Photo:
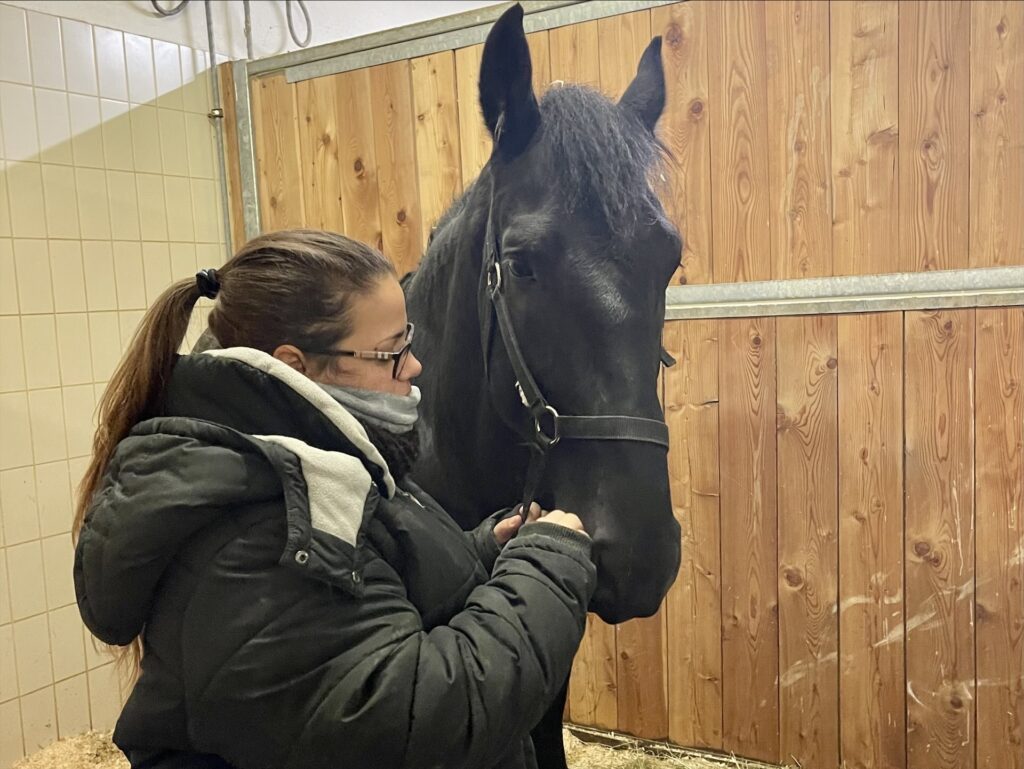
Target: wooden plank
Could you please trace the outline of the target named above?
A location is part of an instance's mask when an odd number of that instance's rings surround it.
[[[664,679],[663,624],[652,620],[626,623],[616,627],[618,720],[616,729],[635,734],[646,733],[667,735],[667,709],[662,683]],[[650,11],[641,11],[598,20],[598,35],[601,90],[615,99],[619,98],[634,77],[643,50],[650,41]],[[644,698],[651,701],[642,704]]]
[[[618,651],[616,672],[618,709],[618,731],[653,740],[666,740],[668,735],[667,678],[664,647],[667,630],[666,602],[664,600],[654,616],[631,620],[616,626],[616,640]],[[658,384],[659,402],[664,413],[665,403],[664,368],[659,369]]]
[[[739,282],[773,278],[770,244],[766,83],[765,4],[756,0],[737,0],[729,3],[712,3],[707,6],[711,122],[713,239],[715,244],[714,282]]]
[[[903,474],[902,449],[903,401],[903,348],[902,317],[900,312],[844,316],[838,318],[839,380],[839,530],[840,688],[841,759],[847,769],[905,769],[905,725],[903,601]]]
[[[716,749],[722,749],[722,684],[720,523],[718,445],[719,405],[717,320],[697,320],[666,323],[663,341],[668,352],[676,358],[677,365],[665,371],[665,414],[670,434],[669,472],[674,514],[681,526],[682,560],[680,572],[667,597],[666,665],[668,674],[669,740],[676,744]]]
[[[257,166],[257,184],[261,215],[262,228],[264,232],[304,226],[305,220],[302,186],[301,160],[298,148],[298,113],[294,87],[286,83],[283,72],[261,78],[252,85],[252,103],[254,118],[254,149]]]
[[[556,28],[549,31],[549,38],[551,77],[553,81],[561,81],[567,84],[581,84],[600,89],[600,70],[598,34],[598,20]]]
[[[416,117],[416,151],[423,236],[425,242],[437,220],[462,191],[458,111],[455,80],[454,53],[448,51],[410,60],[414,105]]]
[[[235,103],[236,99],[231,62],[218,65],[217,73],[220,83],[224,113],[223,125],[225,168],[230,220],[230,231],[228,235],[232,252],[239,250],[246,241],[242,202],[242,192],[238,138],[236,128],[237,120]]]
[[[695,0],[651,9],[652,32],[663,37],[662,51],[666,80],[672,86],[668,89],[666,108],[659,124],[659,132],[672,157],[668,170],[668,188],[662,198],[666,211],[684,238],[682,262],[671,283],[708,283],[712,280],[711,159],[708,90],[706,7],[704,0]]]
[[[366,68],[336,75],[338,122],[338,166],[341,178],[345,233],[350,237],[368,244],[380,250],[383,245],[379,209],[379,195],[377,179],[377,165],[372,117],[370,76]]]
[[[416,161],[415,116],[412,96],[409,61],[398,61],[371,68],[369,72],[371,88],[370,99],[374,133],[383,252],[395,265],[400,275],[414,269],[423,252],[423,242]]]
[[[719,454],[722,510],[721,539],[722,582],[723,750],[775,763],[779,758],[777,536],[775,411],[776,407],[775,319],[771,318],[746,318],[720,321],[719,371],[731,373],[720,380],[720,431]]]
[[[616,684],[616,640],[615,627],[604,623],[595,614],[588,614],[586,631],[575,659],[570,680],[569,698],[571,719],[574,723],[608,729],[616,729],[618,725],[618,712]]]
[[[618,652],[616,663],[618,731],[653,740],[665,740],[668,735],[667,697],[664,662],[665,628],[665,617],[663,608],[651,617],[631,620],[616,626],[616,644]]]
[[[777,318],[778,379],[778,464],[779,550],[780,702],[781,760],[805,767],[833,767],[839,765],[838,634],[838,510],[837,322],[835,315]]]
[[[977,309],[977,329],[976,504],[976,549],[977,769],[1024,769],[1024,308]]]
[[[975,766],[974,562],[974,391],[975,339],[973,310],[905,313],[906,392],[914,395],[906,399],[905,454],[906,478],[906,607],[907,769],[963,769]]]
[[[531,56],[533,88],[538,101],[550,85],[551,79],[550,44],[548,29],[526,35]]]
[[[296,95],[299,112],[299,148],[302,165],[301,173],[307,226],[343,233],[346,229],[343,213],[341,178],[339,170],[339,120],[337,98],[337,76],[329,76],[296,83]]]
[[[613,100],[618,100],[635,77],[642,53],[651,41],[651,28],[650,11],[645,10],[598,19],[598,52],[601,90]]]
[[[829,4],[815,0],[782,0],[766,4],[766,40],[768,60],[768,104],[773,105],[768,115],[768,147],[772,232],[773,277],[778,279],[829,276],[833,274],[831,247],[831,164],[829,62]]]
[[[970,266],[1024,265],[1024,229],[1020,225],[1020,213],[1024,208],[1024,64],[1024,4],[1016,0],[993,0],[989,2],[972,3],[970,7],[972,36],[971,50],[970,201]]]
[[[969,125],[970,93],[970,19],[968,3],[957,0],[900,1],[899,47],[900,99],[899,105],[900,249],[901,266],[906,272],[962,268],[968,267],[969,168],[970,154]]]
[[[898,48],[899,9],[895,0],[858,0],[830,3],[831,81],[831,122],[833,206],[833,275],[891,273],[904,268],[893,248],[899,241],[898,107],[900,86]]]
[[[484,123],[479,104],[479,89],[478,85],[483,44],[455,50],[455,60],[459,125],[462,181],[463,187],[467,186],[475,179],[490,157],[492,146],[491,136]]]

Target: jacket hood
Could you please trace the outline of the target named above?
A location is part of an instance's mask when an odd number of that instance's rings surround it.
[[[165,415],[188,417],[216,422],[251,435],[271,435],[292,438],[320,449],[343,452],[360,458],[384,495],[390,498],[394,492],[394,481],[382,456],[369,439],[362,424],[315,382],[272,356],[251,348],[236,347],[209,351],[198,355],[180,356],[167,389]]]
[[[392,498],[396,486],[386,464],[358,421],[315,383],[267,354],[247,348],[232,348],[179,358],[168,386],[164,414],[139,424],[116,448],[90,506],[76,549],[74,576],[80,612],[91,632],[106,643],[125,645],[142,631],[163,573],[195,534],[262,505],[272,504],[288,522],[280,564],[359,596],[362,531],[381,496]]]

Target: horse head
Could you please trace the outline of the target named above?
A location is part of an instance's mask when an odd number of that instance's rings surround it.
[[[664,426],[658,391],[666,287],[681,258],[681,237],[666,216],[652,184],[663,158],[654,130],[666,100],[659,37],[644,52],[635,78],[617,104],[587,87],[553,87],[538,101],[532,85],[532,66],[519,7],[514,5],[494,24],[483,50],[479,84],[481,113],[494,142],[492,155],[477,181],[439,225],[410,294],[410,312],[419,325],[426,320],[423,387],[426,443],[441,464],[422,468],[422,483],[448,506],[482,515],[488,502],[511,501],[521,494],[530,454],[524,447],[539,432],[553,439],[554,423],[539,422],[526,406],[531,397],[509,353],[509,339],[498,325],[489,295],[498,279],[508,321],[524,362],[553,414],[581,416],[624,416]],[[655,612],[677,573],[680,555],[679,527],[672,514],[665,445],[606,436],[603,440],[562,440],[551,448],[535,497],[544,507],[576,511],[593,538],[600,583],[591,608],[610,623]],[[445,281],[459,286],[446,302],[437,295]]]

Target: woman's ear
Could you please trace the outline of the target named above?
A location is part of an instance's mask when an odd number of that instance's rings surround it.
[[[293,345],[288,344],[277,347],[271,355],[305,376],[308,371],[303,353]]]

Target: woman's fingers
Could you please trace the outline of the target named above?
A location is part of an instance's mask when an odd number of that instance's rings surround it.
[[[522,524],[522,518],[517,515],[515,515],[498,522],[493,529],[494,538],[499,546],[504,546],[516,533]]]

